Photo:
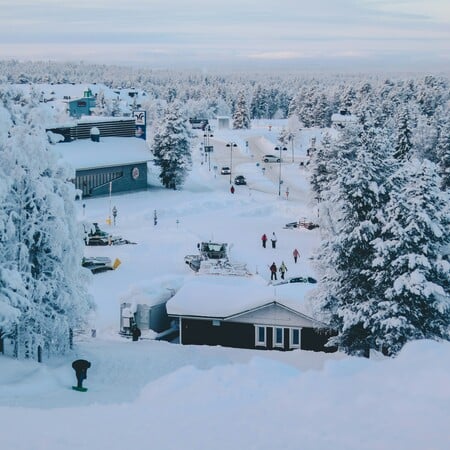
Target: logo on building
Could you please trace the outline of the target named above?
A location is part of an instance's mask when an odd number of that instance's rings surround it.
[[[134,180],[137,180],[135,179],[139,178],[139,169],[136,167],[135,166],[132,170],[131,175]]]
[[[135,136],[142,139],[146,140],[146,111],[133,111],[133,118],[134,116],[136,130],[135,131]]]

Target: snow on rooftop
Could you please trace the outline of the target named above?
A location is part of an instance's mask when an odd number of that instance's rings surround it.
[[[275,301],[305,314],[302,307],[303,300],[306,292],[311,289],[311,285],[303,284],[295,284],[295,288],[287,285],[277,286],[268,285],[266,280],[259,276],[246,277],[224,276],[197,276],[191,281],[186,283],[167,304],[168,314],[207,317],[218,317],[222,318],[258,307],[266,304]]]
[[[113,116],[98,116],[93,115],[89,116],[82,116],[78,121],[79,124],[86,123],[90,123],[95,122],[93,123],[104,122],[109,122],[130,121],[134,121],[134,118],[130,116],[117,116],[119,117]]]
[[[141,139],[132,137],[100,137],[100,142],[94,142],[89,139],[78,140],[68,143],[59,143],[55,145],[55,148],[62,158],[76,170],[92,168],[102,166],[110,166],[143,162],[154,159],[145,141]]]
[[[176,291],[181,287],[184,281],[184,277],[180,276],[176,277],[172,276],[157,278],[158,279],[146,280],[132,284],[126,292],[118,298],[120,303],[125,302],[130,303],[134,306],[140,304],[151,306],[157,305],[166,301],[173,296]]]

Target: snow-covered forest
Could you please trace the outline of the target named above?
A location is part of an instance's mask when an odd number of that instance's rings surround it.
[[[448,443],[450,300],[450,80],[445,74],[275,74],[181,72],[71,63],[1,61],[0,66],[0,338],[11,338],[15,348],[12,357],[0,354],[0,415],[6,448],[86,449],[139,447],[150,437],[155,448],[250,448],[369,449],[396,448],[444,450]],[[329,345],[339,349],[334,354],[296,349],[288,352],[173,344],[157,340],[151,331],[137,343],[118,335],[119,304],[125,299],[172,294],[196,276],[183,262],[183,256],[194,252],[197,241],[221,239],[275,298],[283,298],[283,287],[270,283],[268,266],[274,261],[287,263],[287,277],[312,277],[318,280],[303,299],[299,285],[291,284],[293,301],[300,301],[310,315],[334,331]],[[76,200],[73,169],[56,149],[59,137],[45,129],[71,121],[63,101],[84,85],[96,94],[95,116],[128,116],[136,109],[147,111],[147,144],[153,177],[146,191],[112,196],[118,224],[103,225],[111,196]],[[85,247],[86,224],[94,221],[130,239],[138,245]],[[122,261],[117,270],[94,276],[79,263],[87,255],[115,256]],[[72,359],[89,358],[88,393],[73,392]],[[213,119],[227,115],[231,129],[200,131],[190,129],[189,118]],[[249,183],[230,192],[232,177],[220,175],[220,166],[230,165],[232,157],[234,174],[243,173]],[[283,225],[306,215],[319,225],[315,230],[286,229]],[[261,248],[260,235],[278,232],[277,248]],[[261,155],[278,152],[284,163],[262,165]],[[216,150],[212,155],[203,151],[210,139]],[[292,261],[292,249],[300,249],[299,263]]]
[[[16,354],[30,357],[26,341],[43,339],[52,329],[56,337],[73,329],[89,309],[89,300],[84,290],[85,277],[76,266],[83,252],[73,214],[71,185],[64,182],[69,176],[56,162],[45,141],[44,126],[61,119],[63,112],[45,109],[38,84],[96,83],[111,89],[116,87],[139,89],[145,93],[139,104],[151,119],[153,153],[160,160],[162,185],[171,188],[181,187],[190,167],[189,134],[183,122],[190,117],[212,118],[223,113],[233,115],[233,129],[247,129],[252,119],[294,118],[301,128],[331,129],[333,114],[354,119],[337,133],[326,134],[311,154],[311,201],[319,203],[322,243],[316,254],[316,268],[321,277],[318,313],[339,332],[332,342],[349,353],[366,354],[373,348],[394,356],[408,340],[420,338],[449,339],[449,301],[450,271],[448,259],[449,236],[450,140],[450,99],[448,78],[435,75],[407,77],[401,76],[261,75],[243,74],[225,75],[142,70],[80,64],[24,63],[9,61],[0,63],[1,96],[2,176],[2,300],[1,320],[3,333],[9,333],[20,324],[30,335]],[[114,99],[108,100],[100,89],[96,112],[114,115]],[[288,142],[290,130],[282,129],[280,141]],[[19,89],[24,83],[33,85],[28,95]],[[69,343],[61,343],[51,348],[64,350]],[[177,139],[173,141],[173,130],[182,127]],[[58,326],[49,326],[47,320],[57,318]],[[136,109],[136,98],[128,107]],[[176,146],[176,153],[166,152]],[[57,272],[51,266],[56,260]]]

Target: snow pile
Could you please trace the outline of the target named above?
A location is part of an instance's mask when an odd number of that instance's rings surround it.
[[[322,371],[297,369],[295,365],[269,359],[261,351],[248,362],[220,365],[204,370],[189,364],[147,384],[133,401],[107,405],[92,404],[70,408],[40,409],[0,407],[0,417],[2,421],[2,448],[16,450],[97,449],[120,450],[125,445],[145,449],[147,445],[161,450],[178,448],[227,450],[232,448],[265,449],[333,449],[337,450],[384,449],[392,448],[414,450],[432,449],[441,450],[448,448],[449,437],[450,367],[450,344],[422,341],[407,345],[398,358],[378,361],[353,358],[328,361]],[[73,399],[87,399],[91,392],[84,394],[71,392]],[[88,375],[88,385],[95,387],[96,381]],[[302,358],[302,352],[291,352],[297,358]],[[152,366],[149,358],[143,372]],[[129,343],[128,347],[138,348],[140,344]],[[108,386],[108,377],[102,385]]]

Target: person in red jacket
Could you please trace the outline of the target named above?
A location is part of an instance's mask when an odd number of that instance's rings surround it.
[[[300,255],[299,251],[295,248],[293,252],[294,262],[297,263],[297,260]]]
[[[261,238],[263,248],[266,248],[267,237],[266,234],[263,234]]]

